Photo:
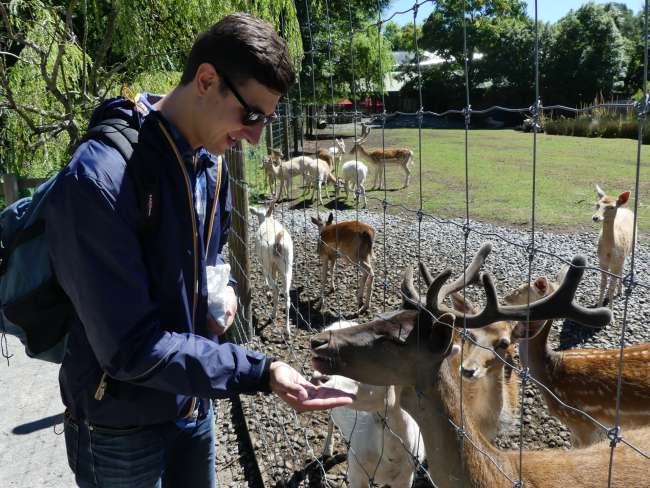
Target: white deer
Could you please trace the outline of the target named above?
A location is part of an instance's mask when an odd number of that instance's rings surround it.
[[[272,216],[274,204],[271,204],[268,209],[258,209],[250,206],[250,211],[258,218],[259,226],[257,231],[255,244],[256,252],[261,262],[266,283],[273,292],[273,310],[271,318],[274,321],[278,310],[279,293],[278,279],[282,279],[284,286],[283,290],[285,295],[286,315],[285,329],[287,337],[291,337],[290,324],[290,296],[289,292],[292,280],[293,250],[293,244],[291,236],[281,223]]]
[[[345,391],[355,396],[354,402],[348,406],[331,409],[327,436],[323,452],[327,456],[332,456],[333,426],[337,425],[349,447],[348,456],[348,470],[347,474],[350,488],[366,488],[370,476],[377,486],[389,486],[393,488],[411,488],[417,465],[413,463],[414,457],[419,463],[424,460],[424,446],[418,426],[411,416],[399,406],[401,388],[393,386],[373,386],[344,377],[335,375],[316,379],[321,385]],[[354,322],[339,321],[327,327],[324,331],[344,328],[358,325]]]
[[[344,185],[347,201],[350,189],[355,191],[355,199],[358,203],[360,196],[363,195],[364,201],[364,208],[367,208],[367,198],[364,184],[368,173],[368,169],[366,165],[359,161],[348,161],[342,165],[342,174],[344,182]]]
[[[269,179],[276,183],[279,178],[280,184],[278,191],[274,196],[275,200],[279,199],[282,194],[283,189],[285,190],[287,199],[291,198],[290,192],[291,182],[294,177],[300,175],[306,176],[306,167],[315,166],[315,160],[306,156],[297,156],[286,161],[282,161],[274,154],[263,159],[263,167]]]
[[[625,260],[631,251],[634,231],[634,213],[628,209],[619,208],[629,200],[630,191],[623,192],[616,198],[609,196],[596,184],[598,199],[596,206],[596,212],[592,217],[593,222],[602,222],[602,228],[599,235],[598,248],[599,266],[601,270],[601,279],[598,306],[602,306],[604,302],[604,295],[608,279],[608,271],[616,275],[621,275],[623,270]],[[609,306],[611,310],[615,288],[618,281],[618,294],[621,290],[621,284],[617,277],[610,276],[608,294]]]

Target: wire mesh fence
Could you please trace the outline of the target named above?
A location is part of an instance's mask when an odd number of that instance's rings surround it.
[[[555,276],[577,254],[587,255],[587,264],[572,262],[586,272],[576,300],[587,305],[594,303],[602,274],[619,279],[624,289],[614,305],[614,320],[603,333],[608,339],[599,344],[594,329],[566,320],[550,333],[550,342],[570,351],[554,352],[527,328],[517,351],[511,348],[513,325],[500,327],[508,332],[506,345],[486,342],[479,332],[465,328],[465,319],[455,321],[459,354],[445,359],[444,380],[449,398],[431,398],[424,389],[381,387],[373,393],[381,398],[380,406],[371,411],[335,412],[334,449],[325,450],[329,418],[327,413],[298,415],[272,397],[244,398],[231,408],[243,415],[255,458],[246,481],[252,486],[383,486],[398,458],[401,479],[390,486],[529,486],[544,476],[551,487],[582,477],[587,486],[641,486],[648,481],[638,476],[650,466],[650,447],[646,430],[634,430],[647,423],[648,390],[645,375],[650,354],[644,329],[649,285],[645,246],[636,244],[636,224],[639,207],[641,149],[648,108],[647,88],[640,102],[602,103],[582,108],[543,104],[540,93],[537,6],[535,1],[535,65],[530,69],[536,91],[529,107],[472,108],[468,70],[468,37],[464,28],[465,105],[438,112],[422,110],[422,83],[419,87],[419,110],[386,112],[383,94],[380,112],[362,115],[355,90],[354,28],[350,14],[351,115],[347,124],[337,117],[332,77],[328,81],[332,100],[324,106],[316,104],[315,69],[310,84],[301,83],[281,106],[281,119],[267,131],[267,149],[280,150],[286,160],[333,146],[338,136],[348,141],[347,159],[358,173],[363,163],[394,185],[403,177],[386,161],[398,141],[385,124],[393,116],[411,117],[418,135],[412,164],[413,183],[402,191],[416,192],[417,207],[405,205],[387,185],[367,196],[370,205],[364,209],[361,186],[357,185],[352,206],[328,186],[317,165],[316,173],[298,157],[296,176],[287,178],[288,198],[276,193],[282,174],[277,172],[273,188],[262,168],[265,155],[241,150],[230,156],[245,161],[247,170],[230,181],[236,202],[233,219],[241,221],[244,231],[231,233],[229,261],[249,289],[239,309],[251,311],[239,316],[233,339],[290,363],[306,376],[312,375],[310,338],[332,322],[349,319],[363,323],[404,306],[403,270],[423,262],[432,270],[452,269],[460,277],[483,242],[491,241],[495,247],[484,268],[494,275],[500,298],[522,283],[535,283],[539,276]],[[627,265],[621,274],[598,268],[594,235],[541,232],[536,219],[539,175],[538,142],[543,114],[558,110],[587,114],[606,108],[635,110],[638,122],[634,191],[634,235]],[[473,218],[472,186],[481,182],[473,171],[472,122],[478,117],[501,112],[522,113],[531,120],[529,180],[531,201],[526,228],[509,229]],[[422,163],[427,154],[422,142],[437,135],[423,130],[425,117],[462,117],[465,186],[450,191],[465,193],[464,218],[445,218],[425,210],[423,188],[432,182]],[[274,217],[293,241],[293,273],[288,311],[281,305],[274,317],[272,292],[255,248],[259,224],[250,214],[246,202],[260,208],[275,203]],[[359,312],[358,287],[366,268],[344,251],[346,244],[338,237],[325,240],[312,220],[332,213],[333,224],[357,220],[374,228],[374,298],[368,310]],[[314,52],[331,54],[331,32],[314,34],[309,0],[302,0],[304,11],[305,64],[313,63]],[[365,27],[378,30],[377,43],[382,43],[381,27],[398,15],[411,15],[414,27],[425,1],[386,16],[378,11],[376,21]],[[326,296],[318,249],[333,248],[338,258],[331,268],[335,286]],[[474,349],[487,352],[492,366],[481,376],[467,375],[466,361]],[[565,367],[558,375],[539,373],[545,368],[569,362],[575,356],[594,368],[581,376]],[[409,430],[412,420],[398,408],[429,405],[427,419],[418,418],[422,437]],[[362,146],[349,144],[364,138],[379,151],[376,160],[364,155]],[[616,369],[594,392],[587,376],[606,377],[596,370]],[[475,286],[463,291],[468,300],[485,303],[483,289]],[[418,31],[414,29],[416,77],[421,80]],[[645,70],[643,87],[647,87],[647,6],[644,11]],[[482,420],[499,428],[493,439],[479,429]],[[420,313],[428,313],[435,324],[449,328],[449,324],[420,304]],[[551,448],[563,449],[551,469],[545,457]],[[417,294],[426,293],[426,276],[415,277]],[[575,347],[585,344],[607,346],[609,352]],[[324,205],[315,189],[304,187],[311,180],[311,187],[323,185]],[[341,165],[332,165],[333,182],[342,176]],[[541,346],[543,365],[536,365],[532,359]],[[291,336],[283,329],[287,313],[290,323]],[[601,440],[588,452],[577,448]],[[573,381],[571,396],[561,381]],[[329,24],[330,3],[326,0],[324,13]],[[305,137],[307,125],[315,136]],[[239,475],[230,475],[235,487]],[[364,128],[374,126],[371,135]]]

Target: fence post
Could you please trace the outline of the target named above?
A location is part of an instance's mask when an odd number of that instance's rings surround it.
[[[245,184],[246,177],[245,159],[240,141],[236,146],[226,154],[231,181],[231,192],[233,208],[229,242],[231,261],[231,269],[233,277],[237,282],[239,307],[235,320],[234,327],[239,329],[239,334],[229,333],[231,340],[240,337],[250,339],[253,334],[251,306],[251,291],[249,279],[250,273],[250,262],[248,252],[248,223],[249,217],[248,194]]]
[[[283,151],[287,159],[291,157],[289,150],[289,118],[291,115],[291,108],[289,105],[288,100],[285,106],[286,107],[285,111],[285,115],[282,119],[283,127],[282,141]]]
[[[302,112],[298,106],[294,105],[292,112],[294,117],[293,130],[293,142],[294,154],[300,154],[299,145],[301,141],[302,121]]]
[[[267,154],[271,154],[273,149],[273,136],[272,127],[270,124],[265,127],[265,139],[267,151]]]
[[[15,202],[19,197],[19,193],[18,176],[13,174],[3,174],[3,188],[6,207]]]

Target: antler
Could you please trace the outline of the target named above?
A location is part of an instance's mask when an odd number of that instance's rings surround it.
[[[364,143],[367,139],[370,133],[370,128],[367,124],[363,123],[361,124],[362,128],[362,132],[360,138],[355,140],[354,143],[360,145]]]
[[[572,265],[557,290],[550,295],[530,305],[510,306],[503,306],[499,305],[495,288],[490,274],[484,273],[481,276],[486,295],[486,305],[480,313],[471,316],[460,313],[441,304],[445,296],[441,292],[451,287],[442,286],[452,273],[448,269],[437,275],[427,293],[427,310],[437,317],[446,314],[453,314],[459,321],[464,319],[466,328],[479,328],[500,320],[518,321],[535,320],[547,320],[559,318],[568,318],[584,325],[595,327],[602,327],[608,324],[612,319],[611,311],[606,308],[588,309],[573,302],[575,293],[583,275],[586,259],[582,256],[575,256],[572,261]]]
[[[484,263],[487,256],[492,251],[492,244],[489,242],[483,244],[479,250],[474,256],[471,263],[466,269],[465,273],[457,278],[454,282],[441,288],[441,300],[445,298],[452,293],[456,292],[463,289],[468,285],[473,284],[479,281],[479,272]],[[433,281],[429,273],[429,286]]]
[[[441,301],[447,296],[462,289],[471,284],[477,283],[480,275],[479,272],[484,263],[487,256],[492,251],[492,244],[488,242],[483,244],[479,250],[474,256],[471,263],[466,269],[465,273],[457,278],[453,283],[443,287],[440,291]],[[409,308],[423,302],[413,284],[413,271],[410,267],[405,270],[401,286],[401,290],[403,297],[403,308]],[[419,270],[427,287],[430,287],[434,281],[434,278],[425,264],[419,261]]]

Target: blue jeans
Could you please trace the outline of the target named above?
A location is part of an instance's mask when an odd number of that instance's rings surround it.
[[[212,407],[206,415],[192,420],[183,420],[161,424],[123,429],[106,428],[92,425],[65,416],[64,425],[65,438],[68,461],[79,487],[86,488],[178,488],[182,487],[203,488],[216,488],[215,461],[215,431]]]

